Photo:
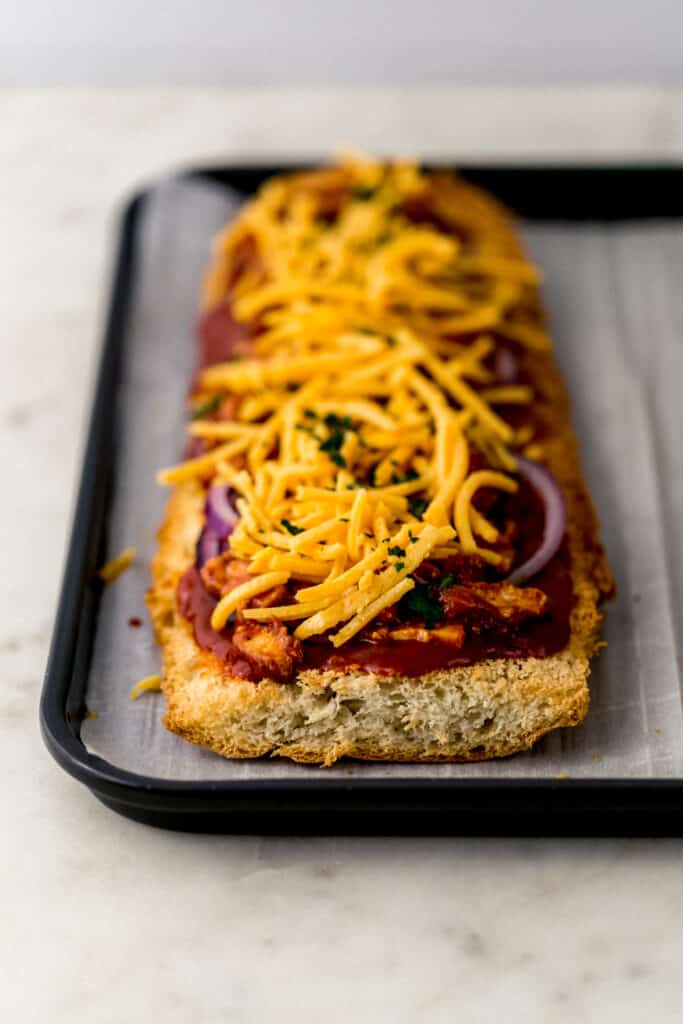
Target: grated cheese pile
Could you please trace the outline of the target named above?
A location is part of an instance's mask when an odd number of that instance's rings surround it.
[[[220,270],[211,275],[205,298],[209,309],[229,299],[233,316],[251,327],[251,355],[204,369],[199,376],[199,398],[239,396],[233,420],[194,419],[189,432],[213,445],[206,454],[159,473],[161,483],[172,485],[199,478],[235,489],[240,520],[228,542],[233,555],[248,561],[251,578],[218,601],[211,623],[220,630],[238,608],[246,619],[291,621],[299,640],[328,632],[333,645],[340,646],[415,586],[412,574],[425,559],[443,559],[457,553],[476,554],[495,566],[502,556],[488,546],[498,540],[498,530],[472,504],[481,487],[516,491],[514,451],[529,444],[529,429],[514,430],[495,409],[501,403],[528,403],[534,397],[525,385],[499,385],[485,361],[495,348],[492,330],[536,351],[549,348],[548,337],[533,317],[523,317],[538,284],[538,273],[511,244],[506,215],[454,180],[442,179],[439,189],[412,163],[383,164],[355,156],[323,171],[272,179],[216,241]],[[265,608],[245,607],[253,597],[289,581],[300,583],[293,602]],[[445,230],[409,219],[404,209],[427,194]],[[490,469],[471,469],[471,454],[482,452]]]

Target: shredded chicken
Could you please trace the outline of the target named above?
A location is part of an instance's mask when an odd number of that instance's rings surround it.
[[[446,588],[441,594],[441,601],[448,618],[456,618],[472,612],[480,612],[516,624],[530,618],[540,617],[547,609],[548,599],[547,594],[536,588],[522,588],[503,583],[476,583],[466,587],[457,585]]]
[[[465,629],[460,623],[450,623],[449,624],[433,629],[429,631],[432,637],[457,647],[461,647],[465,640]]]
[[[393,630],[388,634],[392,639],[400,641],[413,640],[420,642],[428,642],[430,638],[430,631],[422,627],[416,627],[409,626]]]
[[[251,577],[248,570],[248,562],[239,559],[221,555],[208,559],[200,571],[201,577],[205,587],[210,594],[217,598],[223,597],[238,586],[248,581]]]
[[[233,644],[255,667],[263,675],[284,681],[290,679],[295,666],[301,661],[303,654],[301,642],[288,632],[285,625],[272,618],[268,623],[257,623],[246,621],[237,622],[232,637]]]
[[[291,595],[285,585],[279,585],[269,590],[255,596],[248,602],[248,607],[265,607],[278,606],[291,603]]]
[[[392,639],[401,641],[412,640],[426,643],[434,639],[460,647],[465,641],[465,631],[463,626],[457,622],[440,627],[431,629],[409,626],[391,631],[389,635]]]
[[[251,579],[247,562],[232,556],[228,553],[207,560],[200,572],[204,585],[209,593],[217,599],[221,598],[237,587]],[[284,585],[279,585],[252,598],[249,603],[249,607],[267,607],[289,603],[291,599],[289,592]]]
[[[240,395],[232,394],[224,398],[216,412],[215,419],[221,421],[233,421],[237,419],[237,416],[242,399]]]
[[[446,575],[452,578],[454,583],[463,584],[469,584],[486,580],[487,563],[477,555],[455,554],[441,563],[427,559],[416,570],[413,575],[418,583],[431,582],[437,582]]]

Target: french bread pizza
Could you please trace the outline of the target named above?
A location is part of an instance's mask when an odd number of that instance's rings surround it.
[[[198,367],[189,398],[188,445],[183,462],[159,472],[160,483],[172,488],[154,562],[148,604],[162,652],[167,728],[230,759],[270,754],[327,766],[342,757],[395,761],[474,761],[521,752],[550,730],[580,724],[587,712],[589,663],[600,644],[601,603],[613,590],[591,499],[583,481],[564,383],[555,362],[539,294],[540,273],[523,251],[512,216],[496,200],[452,173],[423,171],[411,162],[384,163],[353,156],[316,171],[288,173],[268,181],[216,238],[201,297]]]

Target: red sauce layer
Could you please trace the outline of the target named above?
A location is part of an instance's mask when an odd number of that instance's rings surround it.
[[[236,350],[248,337],[248,332],[245,325],[235,320],[228,304],[224,303],[203,315],[200,322],[198,332],[198,368],[202,368],[229,360],[235,356]]]
[[[385,640],[380,643],[364,639],[351,641],[338,650],[326,639],[311,639],[303,644],[304,657],[300,668],[331,669],[345,671],[354,668],[381,674],[402,674],[417,676],[436,670],[467,666],[490,658],[547,657],[563,649],[569,641],[569,617],[572,601],[572,587],[565,544],[560,552],[532,582],[534,586],[544,591],[550,599],[550,613],[541,620],[510,629],[496,628],[479,632],[468,629],[465,644],[459,648],[438,640],[426,642]],[[196,566],[191,566],[180,580],[177,596],[179,612],[192,623],[196,642],[201,648],[210,651],[224,662],[226,674],[256,681],[261,675],[231,643],[229,627],[221,631],[212,629],[210,618],[217,601],[206,591]]]

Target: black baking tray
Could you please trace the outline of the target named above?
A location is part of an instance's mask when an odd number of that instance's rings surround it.
[[[131,297],[136,282],[137,242],[141,213],[151,191],[146,189],[129,200],[120,217],[112,289],[70,541],[40,706],[41,728],[46,745],[60,766],[85,785],[107,806],[132,819],[165,828],[210,832],[304,834],[363,834],[674,835],[683,834],[683,779],[380,779],[307,777],[300,780],[181,782],[132,774],[87,751],[79,735],[85,709],[85,687],[101,593],[96,571],[102,560],[111,493],[114,408]],[[466,178],[487,188],[527,220],[604,221],[683,217],[683,168],[676,166],[460,166]],[[282,168],[243,166],[188,170],[187,174],[223,183],[247,196],[267,177]]]

